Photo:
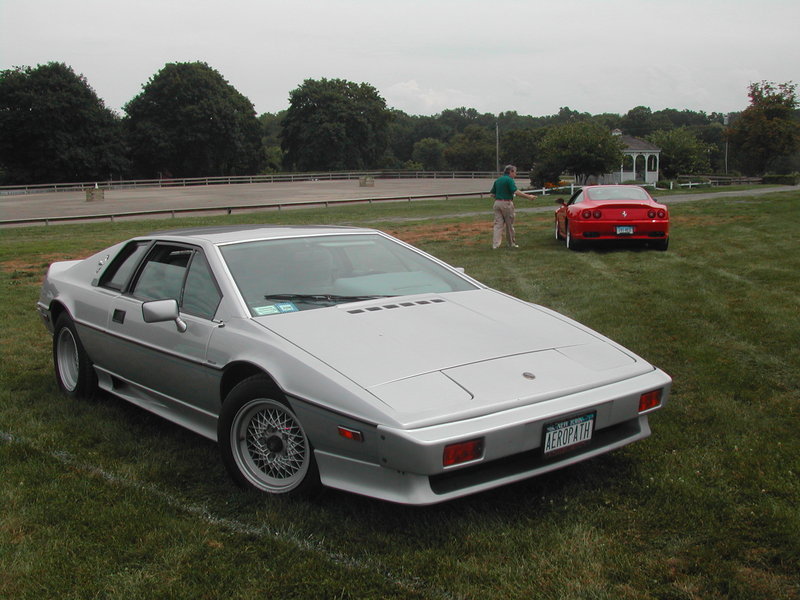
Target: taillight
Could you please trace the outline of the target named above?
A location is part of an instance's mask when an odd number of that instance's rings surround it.
[[[587,209],[588,210],[583,210],[581,214],[582,218],[586,219],[590,219],[591,217],[591,211]]]
[[[443,454],[443,466],[446,467],[473,461],[481,458],[483,454],[484,442],[484,438],[480,438],[472,440],[453,444],[445,446]]]
[[[593,217],[597,219],[600,219],[602,215],[601,211],[599,210],[595,210],[593,213]]]
[[[651,210],[648,211],[648,218],[652,219],[656,217],[656,211],[651,209]]]
[[[666,211],[662,209],[660,210],[659,210],[657,214],[658,218],[662,219],[666,217]]]
[[[640,396],[639,405],[639,413],[658,407],[661,404],[661,390],[656,390],[650,392],[644,393]]]

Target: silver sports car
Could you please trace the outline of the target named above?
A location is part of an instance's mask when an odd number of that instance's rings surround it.
[[[236,482],[273,494],[309,494],[324,485],[395,502],[420,505],[436,503],[532,477],[618,448],[649,435],[648,414],[665,404],[671,387],[671,377],[631,352],[563,315],[489,288],[439,260],[381,232],[355,228],[250,226],[188,229],[157,233],[125,241],[84,260],[52,263],[43,284],[37,308],[52,337],[57,385],[70,397],[89,397],[99,388],[218,442],[224,463]]]

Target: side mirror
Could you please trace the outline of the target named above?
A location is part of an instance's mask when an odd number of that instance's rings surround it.
[[[187,330],[187,324],[181,319],[178,304],[175,299],[165,299],[145,302],[142,305],[142,314],[143,320],[147,323],[156,323],[160,322],[175,321],[178,332],[183,333]]]
[[[565,204],[565,200],[562,198],[558,198],[556,201],[556,203],[560,205],[564,205]]]

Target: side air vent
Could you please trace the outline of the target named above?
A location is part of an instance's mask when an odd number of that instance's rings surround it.
[[[393,304],[389,304],[378,306],[374,306],[349,310],[347,312],[351,314],[357,314],[402,308],[414,307],[420,305],[424,305],[444,303],[446,301],[437,297],[436,299],[426,300],[421,300],[413,302],[405,302]]]

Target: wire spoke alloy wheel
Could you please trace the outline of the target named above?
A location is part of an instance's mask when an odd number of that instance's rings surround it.
[[[235,462],[240,471],[252,485],[261,490],[273,493],[282,493],[290,491],[302,483],[308,471],[311,460],[311,451],[308,439],[299,421],[291,411],[280,402],[263,398],[256,398],[245,404],[236,414],[231,429],[231,448]]]
[[[56,349],[56,355],[58,375],[62,384],[67,391],[74,392],[78,386],[80,367],[80,358],[77,343],[71,331],[68,327],[62,327],[58,334]]]

